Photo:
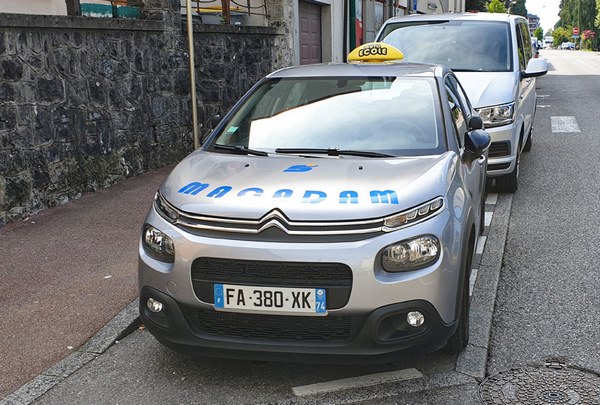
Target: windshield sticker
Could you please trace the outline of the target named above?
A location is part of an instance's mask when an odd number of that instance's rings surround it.
[[[331,199],[326,192],[319,190],[304,190],[302,194],[290,189],[281,189],[276,191],[272,195],[271,199],[286,200],[291,199],[294,194],[301,195],[300,202],[307,204],[317,204],[327,200]],[[399,205],[398,197],[396,192],[392,190],[372,190],[368,193],[371,204],[390,204]],[[191,182],[178,190],[178,194],[197,195],[211,187],[209,183],[195,182]],[[359,192],[352,190],[344,190],[338,194],[338,204],[359,204]],[[210,189],[205,195],[206,198],[220,199],[229,194],[234,188],[230,186],[222,185]],[[249,197],[253,198],[265,196],[265,190],[258,187],[248,187],[237,192],[236,197],[239,198]]]

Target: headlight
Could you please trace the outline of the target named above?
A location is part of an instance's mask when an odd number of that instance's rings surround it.
[[[400,227],[418,222],[424,219],[437,214],[443,208],[444,202],[443,197],[437,197],[437,198],[407,211],[385,218],[383,231],[392,231]]]
[[[514,122],[514,102],[511,103],[495,106],[479,108],[477,111],[481,117],[483,121],[486,128],[495,127],[509,124]]]
[[[416,270],[427,266],[435,262],[439,258],[440,250],[440,245],[439,240],[434,236],[429,235],[425,236],[421,236],[394,244],[387,247],[383,250],[382,261],[382,265],[385,270],[389,272],[396,272]]]
[[[170,263],[174,263],[175,250],[173,240],[166,234],[150,225],[145,225],[143,229],[142,238],[142,245],[149,256],[157,260]]]
[[[155,196],[155,207],[157,211],[163,218],[172,223],[175,223],[179,217],[179,213],[158,191]]]

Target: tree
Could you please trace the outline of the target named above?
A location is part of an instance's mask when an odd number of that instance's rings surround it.
[[[468,0],[466,1],[465,10],[468,11],[482,11],[482,12],[486,11],[486,0]]]
[[[487,8],[490,13],[506,13],[507,11],[506,7],[502,1],[500,0],[492,0],[488,3],[487,4]]]
[[[540,26],[538,26],[535,30],[533,34],[537,39],[541,41],[542,40],[544,35],[543,34],[543,28]]]
[[[527,18],[527,10],[525,4],[525,0],[516,0],[516,2],[515,3],[511,5],[509,9],[511,14],[518,15],[520,15]]]
[[[572,33],[572,27],[557,27],[553,32],[553,47],[557,47],[564,42],[572,42],[572,37],[571,39]]]
[[[595,50],[600,49],[600,31],[597,23],[600,23],[598,13],[599,0],[561,0],[559,13],[560,19],[556,24],[555,28],[561,27],[570,29],[575,26],[579,27],[582,33],[586,30],[591,30],[595,32],[595,36],[589,41],[590,47]],[[571,31],[568,41],[577,42],[573,40]]]
[[[596,28],[600,28],[600,0],[596,0],[596,11],[595,26]]]

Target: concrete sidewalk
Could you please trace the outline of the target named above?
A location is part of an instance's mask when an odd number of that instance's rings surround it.
[[[4,397],[71,354],[88,342],[90,356],[102,349],[97,332],[112,320],[114,328],[109,325],[105,333],[121,333],[137,315],[137,308],[122,312],[137,296],[137,246],[142,224],[157,189],[172,168],[171,166],[122,181],[109,188],[85,195],[60,207],[45,210],[23,222],[10,224],[0,229],[0,302],[4,313],[0,320],[0,370],[0,398]],[[112,319],[118,314],[133,314],[123,317]]]

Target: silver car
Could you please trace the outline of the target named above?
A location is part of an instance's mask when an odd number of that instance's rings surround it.
[[[393,354],[430,352],[446,345],[451,352],[461,352],[468,340],[469,277],[476,239],[482,227],[483,199],[489,138],[452,71],[436,65],[393,63],[359,63],[297,67],[274,72],[258,83],[227,114],[204,145],[181,162],[161,185],[144,225],[139,248],[140,313],[147,329],[162,343],[179,351],[207,356],[302,361],[389,361]]]
[[[489,154],[488,176],[495,179],[498,191],[512,192],[517,191],[521,153],[529,151],[532,146],[532,130],[536,107],[536,77],[546,74],[548,69],[546,61],[534,57],[527,20],[520,16],[505,14],[475,13],[459,14],[417,15],[391,18],[385,22],[377,36],[378,41],[386,42],[402,50],[406,61],[432,63],[448,66],[454,71],[465,89],[469,98],[484,121],[485,128],[492,138]]]

